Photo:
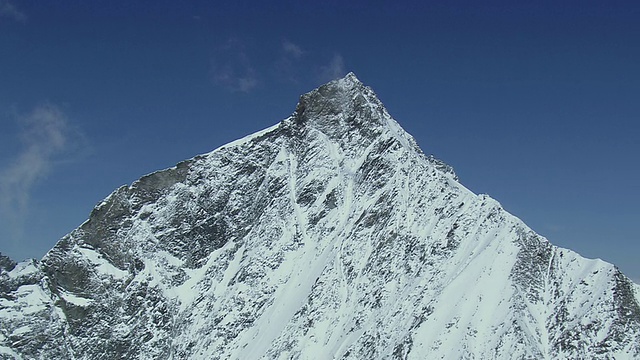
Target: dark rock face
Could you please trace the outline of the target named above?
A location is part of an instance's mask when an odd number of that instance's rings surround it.
[[[1,253],[0,254],[0,273],[9,272],[15,268],[16,264],[13,260],[6,256]]]
[[[450,166],[422,152],[413,140],[389,115],[373,92],[351,74],[302,96],[294,113],[280,124],[117,189],[94,209],[87,221],[60,241],[41,261],[16,264],[0,255],[0,359],[252,359],[301,358],[377,359],[460,358],[473,359],[640,358],[640,289],[611,265],[556,248],[486,196],[473,194],[461,185]]]

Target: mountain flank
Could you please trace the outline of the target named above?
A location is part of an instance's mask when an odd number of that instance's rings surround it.
[[[94,208],[86,222],[63,238],[41,260],[16,263],[0,255],[0,359],[629,359],[640,358],[640,288],[609,263],[584,258],[569,250],[555,247],[488,196],[474,194],[461,184],[451,167],[432,156],[427,156],[390,115],[372,91],[351,74],[303,95],[291,116],[276,125],[118,188]]]

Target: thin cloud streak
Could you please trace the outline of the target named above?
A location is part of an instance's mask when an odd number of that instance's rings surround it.
[[[284,40],[281,45],[279,58],[275,61],[274,66],[275,73],[277,76],[278,80],[291,83],[299,83],[300,75],[303,66],[302,59],[306,52],[298,45],[288,40]]]
[[[320,67],[319,71],[320,75],[320,80],[324,82],[324,81],[328,81],[336,79],[342,77],[345,73],[345,67],[343,58],[340,54],[336,53],[328,64]]]
[[[282,45],[284,53],[294,58],[295,59],[300,59],[304,54],[304,52],[301,47],[287,40],[285,40]]]
[[[32,191],[35,184],[45,178],[50,171],[58,155],[68,148],[71,134],[66,117],[62,111],[54,105],[47,103],[37,107],[29,114],[18,119],[24,129],[20,135],[24,148],[22,152],[16,156],[15,161],[6,168],[0,171],[0,211],[15,237],[20,239],[28,212],[29,203]]]
[[[250,93],[260,86],[270,86],[269,82],[276,81],[282,83],[298,84],[302,81],[312,80],[322,83],[339,78],[345,75],[345,64],[343,56],[337,52],[328,58],[324,58],[324,63],[316,56],[297,44],[287,39],[280,41],[277,46],[269,51],[255,47],[250,47],[251,44],[242,39],[232,38],[216,49],[211,58],[210,77],[214,84],[230,92]],[[258,62],[254,66],[253,59],[262,59]],[[270,69],[264,66],[269,63]]]
[[[27,16],[7,0],[0,0],[0,17],[10,18],[18,22],[26,22]]]

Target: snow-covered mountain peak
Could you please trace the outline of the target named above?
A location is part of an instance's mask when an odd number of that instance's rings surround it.
[[[407,133],[389,114],[372,89],[361,82],[352,71],[343,78],[332,81],[316,89],[301,96],[293,116],[285,121],[302,131],[313,129],[321,132],[330,138],[348,147],[353,146],[367,147],[376,139],[382,137],[391,137],[395,139],[406,148],[414,152],[423,154],[412,136]]]
[[[318,116],[324,117],[333,115],[344,114],[354,114],[359,111],[363,111],[365,107],[383,107],[372,90],[359,81],[353,73],[350,73],[343,78],[331,81],[307,93],[302,95],[296,109],[296,113],[299,121],[316,121]],[[379,120],[379,116],[373,116],[371,120],[375,121]]]
[[[354,72],[348,72],[343,78],[335,79],[334,81],[338,82],[341,86],[347,88],[365,86],[357,77]]]
[[[17,264],[0,256],[0,359],[520,359],[636,359],[640,357],[640,312],[638,288],[610,264],[583,258],[574,252],[555,247],[485,195],[476,195],[460,185],[448,165],[423,154],[412,139],[391,117],[371,90],[350,74],[302,96],[294,115],[274,126],[117,189],[94,209],[88,220],[61,240],[41,261]]]

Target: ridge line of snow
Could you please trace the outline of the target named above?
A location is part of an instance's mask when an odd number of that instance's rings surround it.
[[[236,147],[244,144],[250,141],[255,138],[262,136],[270,132],[276,130],[280,126],[281,122],[275,124],[264,129],[247,135],[241,138],[222,145],[209,152],[204,155],[207,155],[213,153],[225,148]],[[282,120],[285,121],[289,119],[289,118]]]

